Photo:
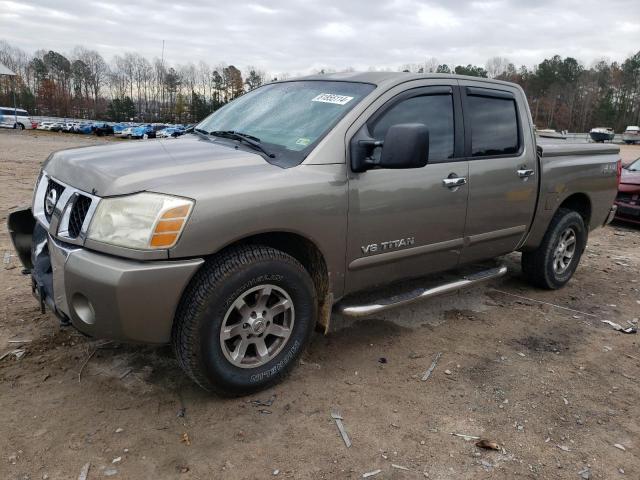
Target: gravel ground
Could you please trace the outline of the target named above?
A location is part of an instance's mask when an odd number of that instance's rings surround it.
[[[514,479],[640,478],[640,407],[640,353],[637,336],[619,333],[599,321],[605,318],[626,325],[640,317],[640,229],[617,224],[593,233],[580,268],[567,288],[553,292],[532,289],[521,280],[518,253],[505,257],[511,274],[482,288],[472,289],[357,322],[335,318],[335,329],[327,336],[316,335],[302,362],[285,382],[252,398],[224,399],[206,394],[182,376],[170,349],[120,345],[86,339],[70,328],[61,328],[51,314],[41,314],[15,258],[6,256],[11,244],[5,229],[0,229],[0,249],[6,259],[0,270],[0,354],[22,347],[24,356],[7,355],[0,363],[0,479],[77,479],[84,465],[90,463],[88,478],[161,479],[361,478],[367,472],[382,470],[372,479]],[[8,211],[29,203],[39,166],[51,151],[113,140],[65,134],[0,131],[0,219],[4,224]],[[354,446],[346,449],[330,416],[331,408],[339,409]],[[453,432],[497,441],[500,451],[483,450]],[[442,355],[429,381],[419,380],[439,351]],[[623,147],[626,161],[640,155],[640,147]]]

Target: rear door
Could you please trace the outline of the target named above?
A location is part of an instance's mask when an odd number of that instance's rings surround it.
[[[525,98],[517,88],[470,81],[460,81],[463,107],[465,131],[465,153],[469,163],[469,204],[464,236],[465,246],[461,256],[461,264],[491,258],[513,251],[524,237],[532,220],[537,200],[539,175],[537,158],[530,128],[529,112],[522,102]]]
[[[423,123],[430,130],[430,150],[427,165],[421,168],[396,170],[388,169],[374,169],[361,173],[350,172],[347,256],[347,291],[352,291],[405,278],[453,268],[458,264],[461,249],[467,203],[467,162],[461,159],[463,152],[463,142],[461,106],[456,83],[448,85],[433,81],[416,82],[416,88],[398,87],[377,101],[365,112],[366,123],[353,126],[347,138],[352,138],[362,128],[367,130],[367,136],[382,141],[391,125],[405,123]],[[452,184],[457,177],[461,184],[456,187]],[[374,157],[380,153],[376,148]]]

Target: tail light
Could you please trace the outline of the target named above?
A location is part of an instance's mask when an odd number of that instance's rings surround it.
[[[617,186],[619,187],[621,181],[622,171],[622,162],[620,158],[617,162]]]

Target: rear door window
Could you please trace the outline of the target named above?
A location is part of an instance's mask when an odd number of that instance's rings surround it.
[[[489,96],[473,95],[468,95],[465,113],[468,118],[471,131],[471,156],[476,157],[493,156],[517,154],[520,148],[520,138],[515,99]]]

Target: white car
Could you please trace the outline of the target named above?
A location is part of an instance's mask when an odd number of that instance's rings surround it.
[[[56,122],[50,121],[43,121],[39,123],[37,127],[38,130],[50,130],[51,128],[55,123]]]
[[[0,127],[5,128],[17,128],[22,130],[27,129],[33,129],[33,124],[29,115],[26,110],[20,109],[15,109],[12,107],[0,107]]]
[[[640,142],[640,126],[627,126],[622,136],[623,141],[628,144],[634,144]]]

